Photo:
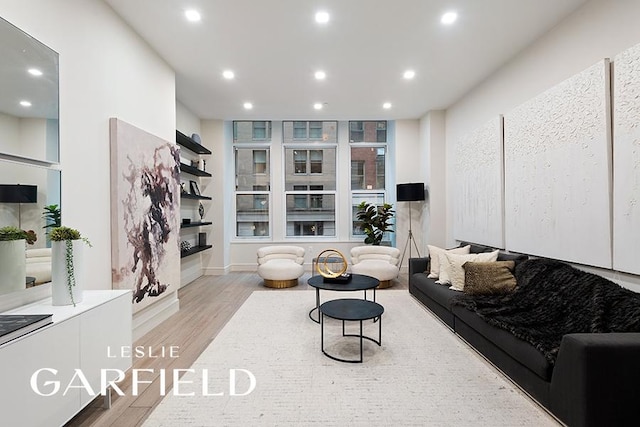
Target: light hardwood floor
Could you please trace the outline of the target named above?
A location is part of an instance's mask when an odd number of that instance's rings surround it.
[[[149,380],[155,378],[152,384],[142,384],[136,397],[132,395],[130,375],[121,383],[123,397],[113,393],[112,406],[109,410],[102,407],[102,398],[98,398],[68,423],[65,427],[104,427],[108,426],[127,427],[139,426],[161,400],[159,373],[162,368],[171,373],[175,369],[188,369],[253,291],[262,290],[278,292],[283,290],[265,288],[261,279],[254,273],[232,273],[222,276],[203,276],[178,291],[180,310],[161,325],[134,343],[135,346],[140,346],[147,350],[151,348],[159,351],[162,347],[179,346],[178,358],[149,357],[133,358],[133,369],[153,369],[156,374],[141,375],[142,379]],[[408,289],[407,274],[401,274],[391,289]],[[287,290],[314,290],[306,283],[310,275],[306,273],[299,281],[299,285]],[[171,375],[167,375],[167,391],[171,386],[172,380]],[[300,321],[311,321],[307,318]]]

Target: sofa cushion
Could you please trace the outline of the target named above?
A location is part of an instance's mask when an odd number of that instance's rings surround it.
[[[546,381],[550,381],[553,367],[543,353],[527,342],[517,338],[511,333],[503,329],[490,325],[474,312],[467,309],[461,306],[454,305],[451,310],[455,316],[501,349],[527,368]]]
[[[436,279],[439,278],[440,270],[440,254],[447,252],[451,253],[460,254],[469,254],[470,245],[465,246],[446,250],[432,245],[428,245],[429,254],[430,260],[430,271],[427,277]]]
[[[444,284],[450,284],[452,290],[463,291],[464,287],[465,276],[463,264],[469,261],[488,262],[496,261],[498,253],[498,249],[492,252],[486,252],[475,254],[461,255],[444,252],[440,257],[441,268],[440,278],[437,283]]]
[[[467,262],[463,265],[465,277],[464,293],[472,295],[487,295],[507,293],[513,290],[517,285],[515,277],[512,273],[515,267],[515,261],[498,261],[494,262]]]

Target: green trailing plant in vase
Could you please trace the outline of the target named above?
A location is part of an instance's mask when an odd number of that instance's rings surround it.
[[[64,260],[65,262],[65,273],[66,288],[72,304],[75,306],[76,302],[74,295],[74,288],[76,285],[76,267],[74,264],[74,242],[78,241],[82,241],[90,247],[92,246],[89,240],[85,237],[83,237],[79,231],[65,226],[61,226],[52,228],[49,234],[49,237],[52,242],[64,242],[65,248]],[[54,276],[54,284],[55,286],[57,281]]]
[[[362,228],[366,236],[364,244],[380,245],[385,232],[393,232],[391,220],[395,212],[392,205],[387,203],[379,206],[363,201],[357,207],[356,219],[362,223]]]

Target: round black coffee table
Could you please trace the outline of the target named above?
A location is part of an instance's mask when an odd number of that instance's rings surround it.
[[[338,299],[325,302],[319,307],[321,330],[321,347],[323,354],[332,359],[343,362],[354,363],[362,363],[363,359],[363,340],[367,339],[381,346],[381,333],[382,315],[384,311],[383,306],[375,302],[359,299]],[[324,318],[325,316],[342,321],[342,337],[358,337],[360,340],[360,358],[355,360],[345,359],[327,353],[324,348]],[[378,319],[379,335],[377,340],[363,334],[363,321],[370,319]],[[345,334],[345,321],[359,321],[359,334]]]
[[[315,322],[320,324],[320,316],[319,312],[317,320],[312,317],[312,313],[319,310],[320,302],[320,290],[343,291],[364,291],[364,300],[367,300],[367,290],[373,289],[373,301],[376,302],[376,288],[379,284],[379,280],[373,277],[359,274],[352,274],[350,282],[344,283],[335,283],[325,282],[323,276],[319,275],[315,275],[308,279],[307,283],[316,289],[316,305],[309,313],[309,318]]]

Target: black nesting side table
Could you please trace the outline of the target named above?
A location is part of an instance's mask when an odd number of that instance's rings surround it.
[[[364,299],[367,300],[367,290],[373,289],[373,300],[375,303],[376,297],[376,288],[380,283],[378,279],[370,276],[358,274],[352,274],[350,281],[346,283],[338,283],[324,282],[324,277],[320,275],[315,275],[308,279],[307,283],[316,289],[316,304],[314,308],[309,311],[309,318],[315,322],[320,324],[320,315],[319,311],[317,321],[312,315],[313,311],[318,311],[320,304],[320,290],[343,291],[364,291]]]
[[[343,362],[354,363],[363,363],[363,340],[367,339],[381,346],[381,338],[382,316],[384,310],[383,306],[375,302],[361,299],[339,299],[326,302],[319,306],[319,310],[321,329],[321,347],[323,354],[332,359]],[[360,341],[360,355],[359,359],[352,360],[340,358],[327,353],[324,348],[324,317],[326,316],[342,321],[342,337],[359,337]],[[363,321],[369,319],[378,319],[378,339],[376,339],[363,335]],[[345,321],[359,321],[359,334],[345,334]]]

